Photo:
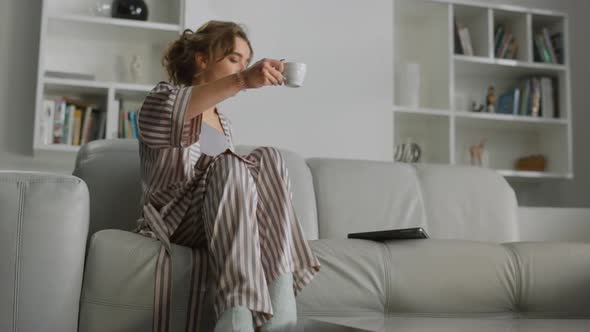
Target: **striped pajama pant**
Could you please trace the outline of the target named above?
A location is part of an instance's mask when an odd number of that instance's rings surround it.
[[[187,312],[186,331],[199,331],[203,319],[202,315],[207,282],[209,278],[214,278],[215,292],[214,296],[215,322],[226,309],[236,306],[244,306],[251,309],[256,330],[274,315],[267,285],[282,273],[293,273],[293,289],[296,297],[320,269],[320,264],[305,239],[292,205],[291,183],[283,157],[277,149],[261,146],[245,156],[240,156],[228,149],[223,153],[216,156],[202,154],[195,165],[193,178],[180,187],[155,193],[144,208],[144,217],[149,230],[163,244],[157,259],[154,298],[153,331],[168,331],[171,308],[171,284],[170,243],[192,247],[193,263],[191,278],[191,291]]]

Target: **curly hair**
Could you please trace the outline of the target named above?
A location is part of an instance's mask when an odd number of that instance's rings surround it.
[[[217,52],[221,51],[222,57],[216,61],[221,60],[234,51],[235,43],[235,37],[240,37],[248,44],[251,54],[253,54],[252,46],[248,38],[244,27],[234,22],[220,21],[213,20],[204,24],[194,32],[189,29],[184,30],[181,36],[170,44],[164,52],[162,59],[162,64],[165,68],[170,82],[174,84],[187,86],[192,85],[192,80],[195,75],[198,74],[194,58],[195,53],[201,53],[207,56],[207,60],[213,60]]]

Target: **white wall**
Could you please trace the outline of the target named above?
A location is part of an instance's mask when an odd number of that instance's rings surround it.
[[[39,44],[41,5],[41,0],[9,0],[0,2],[0,169],[39,170],[71,174],[74,158],[72,154],[44,155],[33,157],[32,151],[35,93]]]
[[[309,0],[287,1],[265,0],[240,1],[234,0],[187,0],[186,25],[194,29],[208,19],[233,20],[247,24],[255,51],[255,59],[262,57],[284,58],[308,63],[309,71],[305,86],[299,89],[277,87],[247,91],[221,105],[229,110],[235,123],[237,144],[271,145],[293,150],[306,157],[314,156],[382,160],[392,160],[392,114],[391,110],[392,46],[391,1],[331,0],[315,1]],[[0,168],[42,170],[70,173],[73,168],[74,154],[32,156],[32,130],[41,0],[3,0],[0,6]],[[587,1],[527,0],[492,0],[498,4],[503,3],[560,10],[570,14],[571,27],[572,95],[574,118],[574,181],[557,181],[541,184],[515,183],[520,204],[527,205],[571,206],[590,206],[590,158],[583,143],[590,141],[590,132],[584,127],[589,123],[588,100],[583,94],[590,72],[588,45],[584,35],[589,29],[587,15],[590,11],[590,5]]]
[[[194,30],[208,19],[217,19],[234,21],[246,24],[254,50],[254,60],[266,57],[304,62],[309,66],[306,81],[302,88],[274,87],[247,91],[226,102],[222,106],[229,110],[233,120],[237,143],[253,145],[270,145],[294,150],[306,157],[318,156],[380,160],[393,160],[391,99],[392,83],[392,5],[390,1],[376,1],[365,7],[361,1],[315,0],[284,1],[268,0],[244,1],[206,1],[191,1],[186,12],[186,26]]]

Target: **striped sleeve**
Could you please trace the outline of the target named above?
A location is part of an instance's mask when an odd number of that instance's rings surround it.
[[[163,81],[157,84],[150,92],[145,99],[142,105],[138,115],[139,139],[149,147],[154,148],[188,147],[198,141],[201,128],[202,114],[187,121],[186,116],[191,96],[192,87],[178,87]]]

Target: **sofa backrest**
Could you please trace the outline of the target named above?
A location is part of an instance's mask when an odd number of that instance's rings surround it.
[[[494,242],[506,242],[518,240],[517,210],[516,195],[504,178],[494,171],[485,168],[429,164],[413,164],[358,160],[319,158],[311,158],[307,160],[312,172],[317,201],[319,232],[320,238],[339,239],[346,238],[348,233],[414,227],[424,227],[431,238],[448,239],[459,239]]]
[[[407,164],[375,161],[324,158],[311,158],[307,160],[312,173],[317,202],[319,231],[320,238],[339,239],[347,238],[348,233],[412,227],[427,227],[423,201],[414,168]]]
[[[280,148],[288,168],[292,186],[293,204],[307,239],[312,240],[320,238],[344,239],[348,233],[410,227],[424,227],[433,238],[452,238],[496,242],[505,242],[518,240],[517,205],[514,192],[502,176],[489,169],[461,166],[394,163],[389,162],[345,159],[315,158],[304,159],[296,153]],[[138,144],[135,140],[116,139],[95,141],[83,146],[78,154],[74,174],[86,182],[90,191],[90,235],[100,229],[115,229],[132,230],[139,215],[140,188]],[[236,152],[242,155],[247,154],[253,146],[236,146]]]
[[[428,222],[428,230],[434,237],[443,239],[450,238],[479,241],[500,242],[516,241],[520,238],[518,229],[518,206],[515,193],[503,176],[495,171],[481,167],[422,164],[415,164],[416,174],[420,185]]]
[[[89,237],[97,231],[105,229],[112,229],[131,230],[135,227],[140,211],[141,186],[140,181],[139,151],[137,141],[129,139],[108,139],[106,140],[96,140],[82,146],[77,155],[73,174],[85,181],[88,186],[90,194],[90,218]]]
[[[90,223],[89,236],[102,229],[113,229],[132,230],[140,214],[139,206],[141,194],[139,152],[137,140],[127,139],[108,139],[94,141],[82,146],[77,156],[73,174],[86,182],[90,192]],[[286,162],[292,184],[293,204],[306,238],[312,241],[318,237],[316,206],[311,173],[304,160],[297,154],[287,150],[281,149],[282,154]],[[243,155],[248,153],[254,147],[248,146],[236,146],[236,152]]]

